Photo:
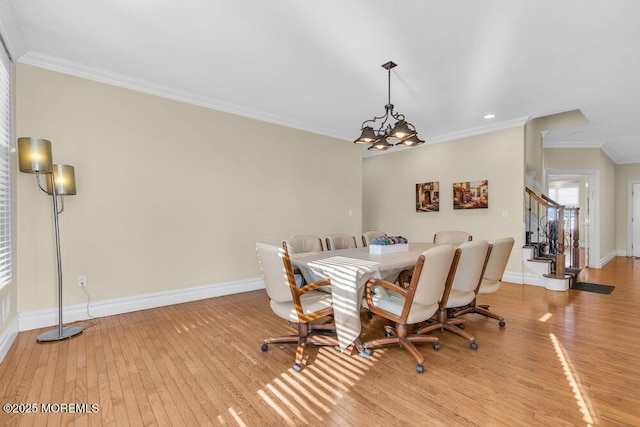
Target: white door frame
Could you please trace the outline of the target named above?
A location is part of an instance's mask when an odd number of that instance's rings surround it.
[[[640,181],[628,181],[627,204],[627,239],[626,256],[633,256],[633,250],[632,246],[633,242],[633,193],[633,188],[634,184],[640,184]],[[640,194],[635,196],[640,198]],[[640,220],[640,218],[636,218],[636,220]]]
[[[589,216],[587,219],[585,211],[580,214],[583,221],[589,220],[588,228],[589,232],[588,239],[588,253],[586,257],[587,267],[597,269],[602,268],[602,263],[600,257],[600,225],[598,219],[600,217],[599,206],[599,196],[600,192],[599,183],[599,171],[586,169],[564,169],[560,170],[550,169],[545,171],[545,186],[548,194],[549,182],[549,176],[583,176],[587,178],[589,189]]]

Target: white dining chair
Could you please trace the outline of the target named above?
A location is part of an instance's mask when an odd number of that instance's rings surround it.
[[[334,234],[329,235],[326,239],[326,246],[327,250],[335,250],[353,248],[357,248],[356,240],[354,236],[344,233]]]
[[[309,235],[296,235],[291,238],[283,241],[283,248],[290,254],[299,253],[316,252],[320,252],[324,250],[321,239],[317,236]]]
[[[477,288],[483,277],[489,253],[489,243],[484,239],[483,241],[467,242],[458,246],[461,252],[456,272],[449,292],[445,291],[441,298],[436,322],[428,324],[417,330],[416,334],[425,334],[437,329],[449,331],[468,340],[471,348],[475,351],[478,347],[474,336],[464,330],[466,320],[449,316],[449,310],[465,306],[471,303],[475,297]]]
[[[330,279],[325,279],[311,283],[299,289],[295,282],[289,255],[283,248],[265,243],[256,243],[256,250],[267,294],[270,300],[270,307],[276,315],[294,325],[297,329],[297,334],[266,338],[263,342],[261,350],[267,352],[271,343],[289,343],[297,345],[293,370],[298,371],[302,370],[303,353],[306,345],[310,344],[323,346],[330,345],[334,346],[339,343],[331,333],[335,333],[335,325],[331,323],[311,323],[315,321],[330,316],[333,312],[333,302],[331,294],[318,291],[319,287],[330,285]]]
[[[374,339],[364,344],[365,349],[371,349],[391,345],[399,346],[406,349],[413,357],[417,364],[416,369],[418,373],[422,373],[424,369],[423,365],[424,359],[415,347],[414,343],[431,342],[435,351],[439,349],[438,337],[421,334],[408,334],[408,326],[428,320],[438,311],[440,298],[447,288],[451,286],[458,260],[461,251],[453,245],[442,245],[429,249],[419,256],[413,272],[411,282],[407,290],[396,284],[380,279],[370,279],[365,286],[365,303],[369,310],[374,313],[394,322],[396,326],[385,326],[385,337]]]
[[[481,295],[495,293],[500,289],[502,282],[501,283],[514,243],[514,238],[502,238],[494,241],[491,247],[489,256],[482,281],[477,289],[476,296]],[[468,313],[477,313],[498,320],[499,326],[504,328],[505,324],[504,317],[496,313],[489,311],[489,306],[478,304],[475,297],[474,300],[467,306],[455,311],[454,317],[458,317]]]
[[[388,235],[387,234],[381,231],[373,230],[372,231],[368,231],[363,233],[362,235],[362,239],[363,247],[368,247],[373,239],[380,237],[385,237]]]
[[[472,237],[469,233],[462,231],[440,231],[434,234],[433,243],[438,244],[449,244],[460,245],[468,241],[472,241]]]

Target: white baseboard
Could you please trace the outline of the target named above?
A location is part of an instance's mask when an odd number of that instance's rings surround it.
[[[502,281],[505,282],[517,284],[521,284],[525,283],[523,280],[523,275],[522,273],[518,273],[505,271],[503,275]]]
[[[0,336],[0,363],[1,363],[11,347],[16,338],[19,331],[19,323],[18,316],[14,316],[8,326]]]
[[[264,283],[262,278],[258,278],[196,287],[108,300],[99,301],[90,303],[89,307],[85,304],[65,306],[63,310],[63,323],[86,320],[92,317],[101,317],[137,311],[187,302],[262,289],[264,289]],[[52,308],[19,313],[19,330],[23,331],[41,328],[58,324],[58,308]]]
[[[599,265],[597,268],[602,268],[608,263],[615,258],[616,254],[616,251],[614,250],[608,254],[603,258],[600,260]]]
[[[531,274],[523,274],[523,283],[527,285],[530,285],[544,287],[545,285],[544,277],[539,275]]]

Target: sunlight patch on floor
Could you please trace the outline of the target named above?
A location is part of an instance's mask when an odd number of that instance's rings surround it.
[[[235,411],[235,409],[229,406],[228,411],[234,420],[238,425],[242,427],[246,427],[246,425],[242,419],[241,419],[239,414]]]
[[[296,372],[291,368],[276,377],[257,391],[259,398],[279,415],[285,423],[290,425],[307,424],[313,424],[326,421],[327,416],[350,389],[357,386],[358,382],[380,358],[383,352],[376,352],[370,357],[362,357],[357,354],[342,353],[329,346],[318,349],[314,358],[308,359],[301,372]]]
[[[582,392],[580,384],[576,377],[577,373],[574,376],[574,370],[567,354],[555,334],[551,333],[549,335],[566,377],[573,392],[578,407],[583,416],[583,420],[587,423],[588,426],[592,426],[594,422],[589,406],[586,400],[588,396]]]
[[[550,319],[553,315],[549,312],[546,313],[539,319],[537,319],[541,322],[545,322]]]

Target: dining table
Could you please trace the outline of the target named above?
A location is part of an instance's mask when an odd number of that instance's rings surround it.
[[[371,253],[369,247],[290,254],[291,263],[300,270],[305,280],[309,283],[325,278],[329,278],[333,302],[333,313],[339,350],[344,352],[351,344],[355,344],[361,355],[368,355],[359,338],[361,331],[360,309],[364,291],[364,286],[370,278],[375,278],[394,281],[400,272],[414,267],[419,256],[427,250],[435,246],[435,243],[408,243],[408,247],[404,251],[389,253]]]

